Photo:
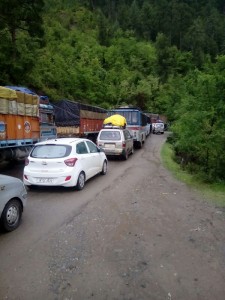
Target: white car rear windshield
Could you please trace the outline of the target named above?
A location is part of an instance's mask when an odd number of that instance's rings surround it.
[[[100,135],[99,139],[102,140],[110,140],[117,141],[121,140],[121,136],[120,131],[102,131],[100,134]]]
[[[31,157],[36,158],[62,158],[68,156],[71,152],[72,147],[68,145],[52,145],[48,144],[50,145],[41,145],[35,146],[32,152],[31,153]]]

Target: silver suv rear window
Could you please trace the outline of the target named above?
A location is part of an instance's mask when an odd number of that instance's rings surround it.
[[[30,155],[31,157],[36,158],[61,158],[66,157],[71,153],[72,147],[68,145],[53,145],[50,144],[46,145],[39,145],[35,146]]]
[[[100,135],[99,139],[102,140],[110,140],[117,141],[121,140],[121,136],[120,131],[112,131],[108,130],[110,131],[102,131],[100,134]]]

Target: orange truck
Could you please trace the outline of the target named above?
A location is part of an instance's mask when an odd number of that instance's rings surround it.
[[[107,110],[99,107],[86,104],[69,100],[63,100],[54,103],[55,121],[57,128],[57,137],[85,137],[90,139],[94,142],[96,142],[97,135],[102,128],[104,119],[107,117]]]
[[[56,128],[54,122],[54,110],[52,106],[46,103],[43,104],[42,101],[38,95],[26,89],[17,87],[8,88],[0,86],[0,162],[4,161],[24,159],[29,153],[33,145],[39,141],[50,138],[56,137]]]

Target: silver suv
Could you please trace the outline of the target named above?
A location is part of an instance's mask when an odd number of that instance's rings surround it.
[[[106,127],[108,128],[101,129],[98,135],[97,140],[97,145],[104,150],[105,154],[108,156],[120,156],[124,158],[125,160],[129,158],[127,157],[134,152],[134,145],[133,138],[129,131],[130,130],[112,127]]]

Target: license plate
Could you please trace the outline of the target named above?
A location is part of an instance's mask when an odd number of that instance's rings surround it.
[[[51,178],[37,178],[36,181],[36,183],[53,183],[53,180],[55,179]]]
[[[105,144],[105,148],[110,149],[115,149],[115,144]]]

